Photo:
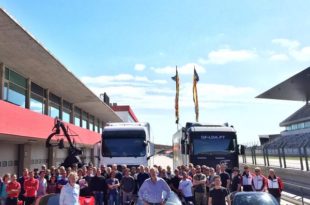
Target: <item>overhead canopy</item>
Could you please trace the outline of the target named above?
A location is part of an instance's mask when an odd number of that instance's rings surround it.
[[[257,96],[257,98],[276,99],[282,100],[303,101],[309,101],[310,99],[310,67],[309,67],[304,70],[288,79],[270,89],[263,93]]]
[[[120,122],[121,120],[111,108],[103,102],[76,77],[69,71],[47,50],[12,18],[2,9],[0,7],[0,63],[2,62],[7,66],[22,75],[30,79],[37,84],[44,88],[48,88],[49,91],[62,97],[63,99],[72,103],[91,114],[94,115],[104,122]]]
[[[35,141],[45,141],[50,134],[52,133],[52,129],[54,125],[54,119],[49,116],[43,115],[30,110],[19,107],[4,101],[0,101],[0,107],[3,109],[0,109],[0,140],[4,140],[7,142],[12,142],[25,143]],[[73,137],[74,141],[78,144],[84,146],[88,146],[93,147],[93,145],[100,141],[101,137],[100,133],[94,132],[69,123],[64,124],[69,127],[69,134],[78,135]],[[52,140],[56,140],[56,137],[53,137]]]

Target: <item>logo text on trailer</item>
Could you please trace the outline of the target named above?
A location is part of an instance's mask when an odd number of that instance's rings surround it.
[[[201,139],[207,139],[216,140],[225,139],[225,136],[223,135],[213,135],[207,136],[203,135],[202,137],[201,135]]]

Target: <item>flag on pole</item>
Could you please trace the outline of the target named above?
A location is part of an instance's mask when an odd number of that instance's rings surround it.
[[[199,110],[198,97],[197,88],[197,84],[199,80],[199,77],[195,69],[195,66],[194,68],[193,83],[193,99],[195,107],[196,122],[198,122],[199,116]]]
[[[176,88],[175,103],[175,113],[176,121],[175,121],[177,125],[179,122],[179,79],[177,67],[176,65],[176,75],[172,77],[172,81],[173,79],[176,83]]]

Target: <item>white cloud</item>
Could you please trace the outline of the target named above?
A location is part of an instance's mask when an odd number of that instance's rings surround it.
[[[301,43],[296,40],[293,40],[281,38],[282,39],[273,39],[272,42],[273,43],[287,49],[287,55],[296,60],[297,61],[305,62],[310,61],[310,46],[301,47]]]
[[[208,54],[208,58],[206,59],[201,58],[199,59],[199,63],[204,64],[225,64],[233,62],[239,62],[251,60],[257,57],[257,55],[254,51],[248,50],[232,50],[229,48],[224,48],[226,49],[221,49],[213,51],[212,51]]]
[[[200,107],[216,108],[224,106],[239,105],[237,104],[251,103],[254,101],[255,89],[248,87],[241,87],[229,85],[215,84],[197,83],[198,95]],[[182,104],[187,107],[192,107],[193,104],[192,99],[192,83],[187,83],[182,87],[181,94]]]
[[[295,40],[291,40],[282,38],[277,38],[279,39],[273,39],[272,42],[274,44],[280,45],[280,46],[292,49],[296,48],[300,46],[300,43],[299,42]]]
[[[134,69],[137,71],[141,71],[145,70],[146,66],[143,64],[135,64]]]
[[[169,84],[166,80],[156,79],[158,80],[151,80],[146,77],[136,76],[125,74],[119,74],[121,75],[112,76],[82,77],[81,79],[93,92],[99,96],[101,93],[105,92],[109,95],[111,102],[116,102],[121,105],[121,104],[130,105],[134,108],[144,109],[167,110],[173,111],[174,107],[175,88],[173,83]],[[234,106],[246,103],[252,102],[254,94],[254,89],[249,87],[238,87],[229,85],[207,84],[202,83],[198,82],[199,103],[201,108],[215,109],[216,108],[226,106]],[[192,83],[181,83],[180,88],[180,108],[185,109],[189,109],[193,108],[192,93]]]
[[[195,63],[189,63],[182,66],[178,66],[178,73],[180,74],[187,75],[191,75],[193,74],[194,66],[198,74],[201,73],[205,73],[206,69],[200,65]],[[156,73],[161,74],[165,74],[174,75],[176,71],[176,67],[168,66],[164,67],[162,67],[156,68],[152,67],[151,70],[152,70]]]
[[[289,52],[291,56],[297,60],[298,61],[310,61],[310,46],[306,46],[308,47],[304,47],[300,49],[293,50]]]
[[[290,58],[285,54],[271,54],[270,59],[270,60],[275,61],[286,61]]]
[[[94,77],[86,76],[80,78],[83,83],[91,85],[100,85],[102,86],[120,84],[136,84],[143,83],[145,83],[140,85],[153,84],[151,83],[158,84],[165,84],[168,82],[165,80],[157,80],[159,79],[154,80],[150,80],[148,77],[144,76],[134,76],[130,74],[118,74],[120,75],[110,76],[98,76]]]

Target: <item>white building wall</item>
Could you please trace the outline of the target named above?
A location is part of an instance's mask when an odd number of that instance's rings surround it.
[[[18,145],[16,144],[12,144],[6,143],[3,141],[1,141],[0,144],[0,148],[1,152],[0,157],[0,165],[1,163],[0,170],[0,174],[1,178],[5,173],[17,174],[18,156]]]
[[[38,168],[40,171],[42,164],[48,165],[47,164],[48,154],[48,150],[45,146],[45,144],[40,142],[41,143],[35,143],[31,144],[31,164],[29,168],[33,170],[34,168]]]
[[[135,122],[134,120],[130,115],[128,111],[115,111],[116,114],[125,122]]]
[[[62,163],[63,163],[65,159],[68,155],[68,149],[57,149],[56,152],[56,162],[55,166],[57,167]]]

